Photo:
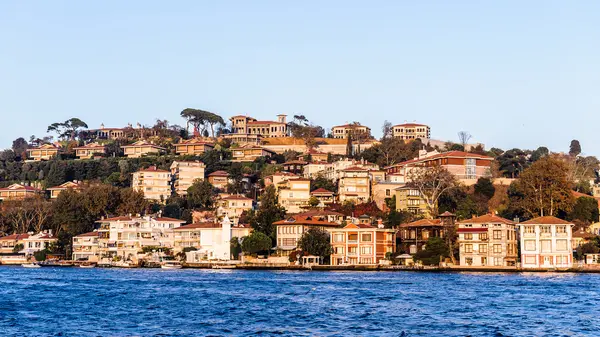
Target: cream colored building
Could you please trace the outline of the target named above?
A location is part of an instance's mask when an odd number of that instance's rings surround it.
[[[395,190],[396,200],[396,211],[404,211],[426,218],[431,218],[431,212],[426,201],[421,194],[419,190],[406,186],[399,187]]]
[[[276,233],[277,249],[285,251],[291,251],[296,249],[299,241],[304,232],[311,228],[320,228],[328,231],[341,226],[337,223],[328,221],[328,216],[324,215],[309,215],[301,214],[299,215],[292,216],[284,220],[278,221],[272,224],[276,227]]]
[[[386,203],[386,199],[392,199],[396,194],[396,189],[404,186],[404,183],[399,183],[387,181],[374,182],[372,181],[371,189],[372,191],[372,199],[377,205],[381,210],[386,210],[387,206]]]
[[[11,200],[20,200],[39,195],[43,193],[43,191],[39,189],[32,186],[23,185],[19,184],[12,184],[5,188],[0,188],[0,201]]]
[[[143,140],[140,140],[130,145],[122,146],[124,151],[124,155],[130,158],[137,158],[148,155],[159,155],[165,153],[166,149],[164,148]]]
[[[277,117],[277,121],[260,121],[251,117],[240,115],[231,117],[230,119],[232,126],[232,134],[243,135],[258,135],[265,138],[272,137],[286,137],[288,133],[288,128],[286,120],[287,115],[283,114],[279,114]]]
[[[518,244],[516,227],[514,222],[491,214],[476,217],[459,222],[457,231],[459,248],[460,262],[460,266],[516,266],[517,256],[518,256],[517,247]]]
[[[365,135],[365,138],[370,138],[371,134],[371,130],[369,127],[358,124],[346,124],[332,127],[331,132],[334,138],[340,138],[347,139],[349,134],[361,134]]]
[[[557,218],[552,216],[545,216],[526,221],[518,224],[519,229],[521,258],[521,268],[569,268],[573,266],[572,235],[572,228],[574,224]]]
[[[410,123],[403,123],[405,124],[394,125],[392,128],[392,132],[393,136],[405,140],[411,140],[418,139],[425,140],[430,138],[430,127],[426,125],[422,124]]]
[[[357,224],[351,223],[342,228],[330,229],[330,238],[333,251],[331,258],[331,265],[342,265],[346,264],[355,265],[360,265],[377,264],[386,257],[386,254],[395,252],[396,236],[394,229],[386,229],[373,226],[366,224]]]
[[[143,193],[146,199],[162,202],[166,201],[172,195],[171,180],[171,175],[169,171],[157,169],[154,165],[150,167],[133,173],[132,188],[135,190]]]
[[[370,178],[368,170],[358,167],[350,167],[342,171],[340,181],[339,179],[338,191],[339,201],[342,203],[346,201],[357,203],[363,203],[369,201],[370,197]]]
[[[308,202],[310,198],[310,180],[303,178],[297,178],[295,179],[288,179],[278,184],[278,200],[280,205],[286,209],[287,213],[291,213],[293,214],[302,212],[308,206]]]
[[[225,189],[230,181],[229,176],[229,174],[225,171],[217,171],[210,173],[208,176],[208,181],[216,188],[221,189]]]
[[[44,230],[36,234],[31,233],[26,237],[22,238],[22,243],[24,247],[20,253],[23,253],[27,256],[32,256],[36,252],[49,248],[52,244],[56,244],[58,241],[58,237],[54,236],[51,230]]]
[[[336,201],[335,198],[335,193],[332,191],[327,190],[323,188],[319,188],[309,193],[313,197],[319,200],[319,207],[325,207],[332,204]]]
[[[97,230],[92,232],[85,233],[73,237],[72,255],[72,259],[76,261],[80,260],[84,260],[92,262],[96,262],[99,261],[98,248],[98,234]]]
[[[171,174],[171,178],[173,182],[173,188],[176,194],[182,196],[187,195],[187,191],[192,185],[196,179],[203,180],[205,179],[205,164],[199,161],[175,161],[170,165]]]
[[[227,216],[233,224],[238,225],[240,217],[244,211],[250,211],[253,207],[253,200],[244,196],[238,195],[229,195],[221,198],[218,202],[218,207],[216,211],[217,216],[221,218]]]
[[[35,161],[49,160],[57,156],[60,150],[60,148],[52,144],[44,144],[33,148],[27,149],[27,153],[29,158]]]
[[[69,181],[57,186],[46,189],[50,192],[50,198],[52,199],[56,199],[60,193],[68,189],[79,190],[83,187],[82,186],[81,182],[77,181]]]
[[[176,152],[179,155],[200,155],[206,152],[214,149],[214,144],[197,138],[192,138],[194,139],[182,140],[177,144],[175,144]]]
[[[260,146],[253,146],[247,145],[245,146],[231,149],[232,155],[232,161],[237,162],[252,162],[257,159],[263,157],[270,157],[276,153],[272,151]]]
[[[106,147],[96,142],[93,142],[80,147],[75,147],[76,156],[80,159],[92,159],[95,157],[102,157],[106,152]]]
[[[250,235],[252,228],[248,225],[232,225],[227,217],[220,222],[213,222],[195,223],[179,227],[175,231],[175,251],[178,252],[186,248],[191,247],[197,249],[186,253],[186,263],[198,263],[207,262],[213,260],[231,260],[233,257],[230,250],[231,244],[231,239],[235,237],[239,239]]]

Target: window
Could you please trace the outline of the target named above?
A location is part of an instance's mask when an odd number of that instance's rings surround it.
[[[535,251],[536,249],[536,241],[534,240],[526,240],[524,241],[525,245],[525,250],[528,251]]]
[[[479,234],[479,239],[482,240],[488,240],[488,233],[483,233]]]
[[[541,252],[550,252],[552,251],[551,240],[541,240],[540,242],[541,248]]]
[[[559,225],[561,226],[556,226],[556,233],[559,234],[566,234],[566,226],[564,225]]]
[[[524,226],[524,233],[527,234],[535,234],[535,226]]]
[[[493,253],[501,253],[502,251],[502,245],[498,244],[494,244],[493,247]]]
[[[344,242],[344,234],[335,234],[334,237],[334,242]]]
[[[471,233],[465,233],[464,235],[464,239],[467,240],[472,240],[473,238],[473,234]]]
[[[372,234],[370,233],[365,233],[367,234],[362,234],[361,237],[361,241],[364,242],[371,242],[372,240]]]
[[[361,247],[361,251],[360,249],[361,255],[371,255],[372,253],[372,247],[368,246],[366,247]]]
[[[502,266],[502,258],[498,257],[495,257],[494,260],[494,265],[497,266]]]
[[[540,226],[540,233],[543,235],[551,235],[551,227],[549,226]]]
[[[465,253],[472,253],[473,251],[473,245],[471,244],[465,244]]]
[[[567,246],[567,240],[562,240],[562,239],[560,240],[556,240],[556,247],[557,251],[566,251],[568,249]]]
[[[348,250],[348,254],[351,255],[356,255],[357,251],[357,247],[349,247]]]
[[[479,252],[482,253],[487,253],[488,249],[487,244],[480,244],[479,247]]]
[[[481,257],[481,265],[484,266],[487,264],[487,257]]]
[[[344,254],[344,247],[335,247],[335,254],[341,255]]]
[[[386,189],[385,191],[385,195],[388,196],[392,195],[391,194],[391,190],[390,189]]]
[[[502,231],[500,230],[493,230],[493,239],[496,240],[500,240],[502,237]]]
[[[351,242],[357,242],[358,240],[358,234],[349,234],[348,237],[348,241]]]

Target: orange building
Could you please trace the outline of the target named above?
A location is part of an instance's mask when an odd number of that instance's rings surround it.
[[[27,149],[28,157],[33,160],[38,161],[45,160],[49,160],[57,156],[60,150],[60,148],[52,144],[43,144],[43,145],[29,149]]]
[[[76,155],[79,159],[91,159],[95,157],[100,157],[106,153],[106,147],[96,142],[79,147],[75,147]]]
[[[229,174],[225,171],[217,171],[210,173],[208,176],[208,181],[216,188],[220,189],[224,189],[226,188],[228,183],[229,183]]]
[[[177,155],[198,155],[202,154],[207,151],[214,149],[214,143],[207,142],[197,138],[192,139],[179,141],[181,142],[175,145]]]
[[[71,188],[75,190],[81,189],[81,183],[78,181],[69,181],[57,186],[46,189],[50,192],[50,198],[52,199],[56,199],[60,193],[70,188]]]
[[[5,200],[21,200],[26,198],[35,196],[44,193],[39,189],[31,186],[27,186],[19,184],[13,184],[5,188],[0,188],[0,200],[4,201]]]
[[[350,265],[378,264],[380,260],[385,259],[387,253],[395,253],[395,230],[376,227],[366,224],[349,224],[344,227],[330,230],[331,243],[333,250],[331,257],[331,264],[335,265],[352,264]]]
[[[141,140],[134,143],[130,145],[122,146],[124,151],[124,155],[130,158],[137,158],[141,157],[145,155],[158,155],[165,152],[167,150],[164,148],[156,145],[146,141]]]

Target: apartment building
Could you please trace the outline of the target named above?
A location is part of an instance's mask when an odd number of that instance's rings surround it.
[[[252,228],[248,225],[232,225],[227,217],[220,222],[211,222],[195,223],[179,227],[175,231],[175,251],[179,252],[186,248],[192,247],[197,249],[186,253],[186,262],[191,263],[199,263],[214,260],[231,260],[231,239],[235,237],[239,239],[250,235]]]
[[[309,148],[303,155],[299,156],[299,160],[306,158],[304,157],[308,158],[309,163],[310,162],[327,162],[329,157],[329,153],[324,152],[317,150],[313,148]]]
[[[47,189],[50,193],[50,199],[55,199],[64,191],[69,190],[67,189],[79,190],[83,187],[81,182],[80,182],[76,180],[74,181],[69,181],[62,184],[58,186],[47,188]]]
[[[76,155],[78,159],[92,159],[96,157],[103,157],[106,152],[106,147],[96,142],[94,142],[78,147],[74,148]]]
[[[166,149],[149,142],[141,140],[129,145],[124,146],[120,147],[124,150],[124,155],[129,158],[139,158],[143,156],[152,155],[159,155],[165,153]]]
[[[285,251],[291,251],[297,248],[299,239],[300,239],[304,232],[311,228],[320,228],[326,230],[330,230],[340,226],[338,223],[329,221],[329,216],[325,215],[312,215],[308,213],[310,215],[303,214],[295,215],[283,220],[272,223],[276,229],[276,233],[277,249]]]
[[[299,178],[285,180],[278,184],[277,188],[278,192],[278,201],[280,205],[286,209],[287,213],[291,213],[293,214],[302,212],[303,209],[307,208],[310,197],[310,179]]]
[[[44,144],[39,146],[31,148],[26,150],[29,159],[36,161],[49,160],[57,156],[60,151],[59,147],[52,144]]]
[[[343,170],[339,181],[338,190],[339,201],[342,203],[346,201],[357,203],[367,202],[370,198],[370,178],[368,170],[355,166]]]
[[[85,233],[72,237],[72,259],[76,261],[84,261],[97,262],[99,261],[98,248],[98,235],[99,237],[97,230],[92,232]]]
[[[344,170],[357,167],[368,171],[371,170],[379,170],[378,165],[362,160],[346,159],[342,159],[325,166],[325,171],[317,173],[323,176],[328,179],[333,181],[341,179],[344,174]]]
[[[197,179],[201,180],[205,180],[205,163],[198,161],[173,161],[170,167],[171,178],[173,183],[173,189],[175,193],[181,196],[187,195],[187,191]]]
[[[369,127],[359,124],[348,124],[340,125],[332,127],[331,132],[334,138],[340,139],[344,139],[348,138],[348,135],[352,135],[357,136],[360,134],[363,138],[371,138],[371,130]]]
[[[385,259],[387,253],[394,253],[396,238],[395,230],[376,227],[366,224],[355,224],[351,223],[342,228],[330,229],[330,238],[333,251],[331,258],[331,265],[342,265],[346,264],[355,265],[361,265],[378,264],[380,260]]]
[[[482,177],[491,177],[491,166],[494,159],[492,157],[471,153],[459,151],[452,151],[440,153],[436,151],[429,152],[423,151],[419,152],[419,157],[411,160],[396,164],[386,168],[387,174],[400,174],[404,176],[406,182],[408,182],[413,171],[429,167],[440,166],[446,169],[455,176],[458,180],[465,181],[472,181]]]
[[[143,193],[146,199],[155,201],[164,202],[172,195],[171,180],[171,175],[169,171],[158,169],[154,166],[150,167],[133,173],[132,188],[135,190]]]
[[[302,175],[306,178],[313,179],[315,179],[320,176],[324,177],[326,176],[326,172],[328,167],[332,167],[333,165],[332,163],[322,162],[312,162],[305,165],[303,167],[303,171]]]
[[[431,218],[431,212],[426,201],[419,190],[405,185],[395,189],[396,203],[396,210],[409,212],[418,216],[421,216],[425,218]]]
[[[229,174],[225,171],[218,170],[220,171],[211,172],[208,176],[208,180],[213,186],[214,187],[218,189],[225,189],[227,186],[229,182]]]
[[[247,145],[237,148],[231,148],[232,156],[232,161],[237,162],[252,162],[257,159],[263,157],[269,157],[275,155],[275,152],[260,146]]]
[[[190,155],[194,156],[197,155],[201,155],[206,152],[214,149],[214,143],[208,142],[204,140],[197,138],[185,140],[182,139],[179,143],[175,144],[176,152],[179,155]]]
[[[4,188],[0,188],[0,201],[11,200],[20,200],[39,195],[43,194],[43,191],[37,188],[30,186],[19,184],[12,184]]]
[[[303,170],[304,166],[308,164],[308,163],[302,160],[291,160],[293,161],[288,161],[282,164],[282,168],[283,172],[286,172],[294,174],[299,175],[303,174]]]
[[[216,212],[217,217],[221,218],[224,217],[228,217],[233,224],[236,225],[239,223],[239,219],[243,212],[252,210],[253,206],[253,199],[240,195],[227,195],[218,200],[218,206]]]
[[[100,225],[98,232],[98,247],[97,251],[100,258],[108,258],[119,257],[125,261],[130,261],[137,263],[139,259],[138,254],[144,247],[168,248],[173,250],[174,246],[174,230],[182,225],[186,221],[167,217],[133,216],[122,216],[118,217],[103,219],[97,221]]]
[[[509,220],[491,214],[487,214],[482,216],[476,217],[459,222],[457,231],[459,248],[460,262],[460,266],[516,266],[517,256],[517,233],[515,223]]]
[[[426,125],[422,124],[412,123],[405,123],[392,126],[392,133],[393,137],[399,138],[405,140],[410,140],[419,139],[423,140],[430,139],[430,127]]]
[[[319,188],[309,193],[311,197],[315,197],[319,202],[319,207],[325,207],[334,203],[335,201],[335,193],[326,189],[322,188]]]
[[[574,224],[552,216],[545,216],[526,221],[518,224],[520,237],[521,265],[522,268],[570,268],[573,264],[572,237],[572,228]]]
[[[296,179],[301,178],[301,177],[292,173],[286,172],[276,172],[271,175],[264,177],[264,181],[265,187],[272,185],[276,188],[276,191],[278,189],[280,184],[287,180],[292,179]]]

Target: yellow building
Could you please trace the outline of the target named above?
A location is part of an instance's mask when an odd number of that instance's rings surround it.
[[[253,200],[249,198],[239,195],[230,195],[224,197],[220,199],[218,203],[218,207],[216,213],[218,217],[223,217],[227,216],[233,224],[239,224],[239,219],[243,212],[251,210],[253,206]]]
[[[132,186],[134,190],[142,192],[147,200],[153,200],[163,202],[167,200],[171,195],[172,190],[171,187],[171,175],[169,171],[157,169],[154,165],[149,168],[135,172],[133,176]]]
[[[215,188],[220,189],[225,189],[227,186],[229,182],[229,174],[225,171],[223,171],[219,170],[221,171],[216,171],[209,174],[208,176],[208,180]]]
[[[102,157],[106,151],[106,147],[96,142],[79,147],[75,147],[76,156],[80,159],[91,159],[95,157]]]
[[[327,215],[307,215],[303,214],[301,215],[295,215],[283,220],[272,223],[276,228],[276,234],[277,248],[280,250],[287,251],[296,250],[298,243],[304,232],[311,228],[320,228],[328,231],[341,226],[337,223],[329,221]]]
[[[54,145],[50,144],[43,144],[43,145],[29,149],[27,149],[27,153],[29,158],[36,161],[49,160],[57,156],[60,150],[59,148]]]
[[[362,203],[367,202],[370,198],[370,178],[368,170],[354,166],[344,169],[341,173],[341,177],[339,181],[338,191],[339,201],[342,202],[348,201],[356,203]]]
[[[170,167],[173,184],[174,191],[179,195],[187,195],[187,189],[193,184],[196,179],[204,180],[205,176],[205,164],[201,162],[197,161],[174,161]]]
[[[196,138],[192,139],[186,140],[181,140],[179,144],[175,144],[176,152],[179,155],[200,155],[206,152],[214,149],[214,144],[209,142],[204,141],[201,139]]]
[[[430,138],[430,127],[426,125],[422,124],[410,123],[406,123],[402,124],[396,125],[392,127],[392,132],[393,136],[405,140],[409,140],[420,139],[424,140]]]
[[[165,148],[158,146],[146,141],[142,140],[134,143],[130,145],[122,146],[124,151],[124,155],[130,158],[138,158],[147,155],[159,155],[165,152],[166,150]]]
[[[50,198],[52,199],[56,199],[60,193],[70,188],[76,190],[81,189],[81,183],[78,181],[69,181],[57,186],[46,189],[50,192]]]
[[[363,134],[366,138],[370,138],[371,134],[371,130],[369,127],[358,124],[346,124],[332,127],[331,132],[334,138],[344,138],[342,139],[348,138],[348,134]]]
[[[308,202],[310,198],[310,179],[300,178],[286,180],[278,184],[278,201],[280,205],[286,209],[287,213],[300,213],[304,208],[308,207]]]
[[[413,214],[422,216],[426,218],[431,218],[431,212],[421,194],[418,190],[406,186],[395,189],[396,201],[396,211],[405,211],[409,212]]]
[[[311,197],[315,197],[319,201],[320,205],[319,206],[321,207],[330,205],[334,203],[335,201],[335,193],[331,191],[327,190],[323,188],[318,188],[310,193]]]
[[[20,200],[42,194],[43,192],[39,189],[31,186],[27,186],[19,184],[13,184],[5,188],[0,188],[0,200],[4,201],[7,200]]]
[[[245,146],[243,147],[235,148],[231,149],[232,153],[232,161],[239,162],[252,162],[256,159],[262,157],[269,157],[275,154],[275,152],[259,146]]]
[[[285,114],[279,114],[277,117],[277,121],[259,121],[256,119],[251,117],[240,115],[231,117],[230,120],[232,124],[232,134],[243,135],[258,135],[265,138],[272,137],[286,137],[288,132],[288,128]]]

